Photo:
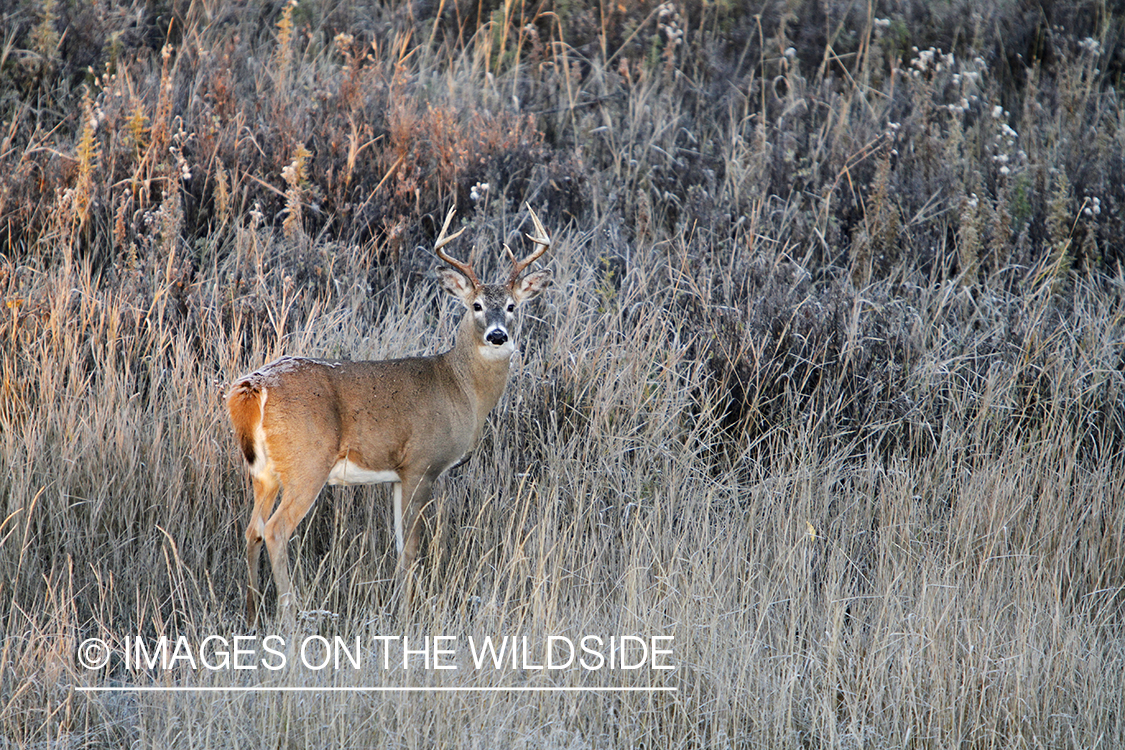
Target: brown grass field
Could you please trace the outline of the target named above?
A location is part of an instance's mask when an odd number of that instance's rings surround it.
[[[0,7],[0,747],[935,748],[1114,748],[1125,744],[1125,14],[1106,0],[950,2],[469,0],[256,3],[209,0],[31,0]],[[409,617],[389,614],[396,558],[387,487],[326,488],[289,551],[303,617],[276,658],[262,651],[277,600],[265,589],[266,624],[252,632],[243,618],[249,483],[222,404],[227,382],[283,354],[374,360],[449,347],[460,309],[439,291],[431,246],[450,205],[467,231],[453,249],[493,279],[506,269],[503,242],[525,250],[530,202],[553,235],[554,286],[524,309],[509,384],[471,460],[439,481],[423,535],[421,599]],[[668,637],[673,669],[539,668],[549,637]],[[313,636],[360,647],[360,667],[300,664],[297,646]],[[507,635],[527,640],[530,659],[476,669],[467,644]],[[450,638],[449,671],[401,661],[401,640],[382,650],[384,638]],[[208,667],[188,658],[244,635],[257,638],[241,669]],[[155,650],[161,636],[187,650],[171,663],[137,663],[135,642]],[[94,664],[90,638],[106,643],[110,659]],[[603,647],[607,661],[637,653]]]

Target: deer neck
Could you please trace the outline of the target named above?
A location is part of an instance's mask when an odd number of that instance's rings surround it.
[[[482,422],[499,400],[505,388],[510,368],[510,356],[498,358],[487,358],[481,354],[479,347],[485,345],[478,341],[471,315],[465,314],[457,333],[453,348],[446,353],[445,357],[456,377],[474,405],[478,420]]]

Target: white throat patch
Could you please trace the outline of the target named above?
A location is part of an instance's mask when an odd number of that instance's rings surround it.
[[[478,351],[483,359],[495,361],[506,360],[510,359],[515,350],[514,341],[510,338],[502,345],[482,344],[478,346]]]

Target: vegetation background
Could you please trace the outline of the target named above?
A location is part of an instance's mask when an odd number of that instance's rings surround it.
[[[212,0],[9,0],[0,6],[0,747],[123,747],[1109,747],[1125,745],[1125,275],[1125,14],[1105,0],[652,1],[498,0],[231,2]],[[495,277],[525,228],[528,201],[554,233],[555,288],[525,311],[511,382],[471,463],[441,482],[427,539],[445,525],[450,544],[425,556],[425,601],[410,623],[382,615],[395,562],[386,488],[328,489],[292,544],[306,631],[327,635],[674,635],[675,672],[293,670],[282,674],[130,669],[118,658],[94,672],[75,660],[83,640],[241,634],[248,483],[224,419],[223,383],[283,353],[373,359],[447,347],[458,312],[436,290],[431,243],[450,204],[469,230],[454,249]],[[259,686],[669,686],[672,693],[80,693],[78,686]]]

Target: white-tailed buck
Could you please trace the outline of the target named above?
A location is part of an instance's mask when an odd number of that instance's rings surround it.
[[[288,572],[287,541],[326,483],[348,485],[392,482],[396,541],[399,557],[396,579],[397,595],[409,601],[412,592],[411,571],[417,552],[421,511],[429,501],[434,481],[446,470],[464,460],[478,443],[486,417],[500,399],[508,378],[510,359],[515,349],[510,329],[516,307],[540,293],[551,281],[548,269],[520,276],[552,244],[548,234],[529,205],[536,236],[529,236],[537,249],[518,262],[508,249],[514,267],[503,284],[480,284],[471,266],[446,254],[442,248],[462,233],[446,236],[454,211],[448,212],[434,249],[450,268],[439,269],[442,286],[467,307],[452,348],[443,354],[382,361],[339,362],[287,356],[235,381],[227,398],[230,419],[253,480],[254,506],[246,532],[248,569],[247,618],[254,625],[259,604],[258,563],[263,540],[268,550],[278,594],[278,613],[292,620],[292,588]],[[272,510],[279,488],[283,490],[280,503]]]

